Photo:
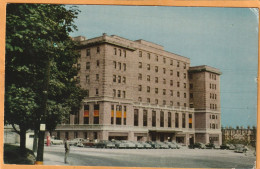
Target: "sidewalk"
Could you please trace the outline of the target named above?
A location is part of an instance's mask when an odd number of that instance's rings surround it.
[[[64,161],[64,157],[61,157],[56,155],[45,153],[44,152],[44,156],[43,165],[65,165],[67,166],[71,164],[65,164]]]

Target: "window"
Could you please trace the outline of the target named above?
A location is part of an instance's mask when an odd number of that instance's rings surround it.
[[[96,81],[99,81],[99,74],[96,74]]]
[[[124,106],[124,117],[123,115],[124,121],[124,125],[126,125],[126,116],[127,110],[127,106]]]
[[[190,89],[193,89],[193,84],[190,84]]]
[[[172,126],[171,119],[171,112],[168,112],[168,127],[171,127]]]
[[[124,99],[125,97],[126,99],[126,92],[124,90],[122,94]]]
[[[177,65],[178,68],[180,66],[180,62],[178,60]]]
[[[155,94],[158,94],[158,88],[155,88]]]
[[[184,62],[184,69],[186,69],[186,64]]]
[[[173,101],[170,101],[170,106],[173,106]]]
[[[89,70],[90,68],[90,62],[86,62],[86,70]]]
[[[173,70],[170,70],[170,75],[173,75]]]
[[[142,57],[142,51],[139,51],[139,57]]]
[[[121,83],[121,76],[118,76],[118,83]]]
[[[184,98],[186,98],[186,93],[184,93]]]
[[[166,58],[164,56],[163,61],[163,63],[166,63]]]
[[[127,64],[123,63],[123,70],[126,71],[126,65]]]
[[[90,80],[89,75],[86,75],[86,83],[90,83]]]
[[[138,97],[138,101],[141,102],[142,102],[142,98],[140,97]]]
[[[184,103],[184,107],[188,106],[186,105],[188,104]]]
[[[117,55],[117,50],[118,49],[114,48],[114,55]]]
[[[116,82],[116,75],[113,75],[113,82]]]
[[[180,106],[180,102],[177,102],[177,106],[179,107]]]
[[[124,50],[124,57],[126,57],[126,50]]]
[[[121,63],[119,61],[118,64],[119,70],[121,70]]]
[[[173,90],[170,90],[170,95],[173,96]]]
[[[177,113],[175,113],[175,128],[179,128],[179,114]]]
[[[173,60],[170,60],[170,65],[173,65]]]
[[[148,118],[147,114],[147,110],[143,110],[143,126],[147,126],[147,116]]]
[[[182,113],[182,128],[186,128],[186,122],[185,113]]]
[[[186,83],[184,83],[184,88],[186,88]]]
[[[122,123],[122,106],[121,105],[117,105],[116,108],[116,125],[121,125]]]
[[[147,64],[147,70],[150,70],[150,64]]]
[[[173,86],[173,80],[170,80],[170,85]]]
[[[192,128],[192,114],[189,114],[189,128]]]
[[[152,127],[156,127],[156,111],[152,111]]]
[[[139,62],[139,68],[142,68],[142,62]]]
[[[158,66],[155,66],[155,72],[158,72]]]
[[[166,105],[166,100],[163,100],[163,105]]]
[[[158,60],[158,55],[157,56],[156,54],[155,59],[158,63],[159,58]]]
[[[114,124],[114,105],[111,105],[111,124]]]
[[[150,93],[150,86],[147,86],[147,92]]]
[[[139,85],[138,87],[138,91],[142,91],[142,85]]]
[[[147,98],[147,103],[150,103],[150,98]]]
[[[142,80],[142,74],[140,72],[138,75],[138,80]]]
[[[138,126],[138,122],[139,118],[138,119],[139,114],[139,110],[138,109],[134,109],[134,126]]]
[[[119,49],[119,56],[123,55],[122,54],[121,49]]]
[[[177,71],[177,77],[180,77],[180,73],[181,72]]]
[[[190,97],[192,100],[193,96],[193,93],[190,93]]]
[[[163,89],[163,95],[166,95],[166,89]]]
[[[95,104],[94,107],[94,124],[99,124],[99,104]]]
[[[113,61],[114,67],[116,70],[117,65],[116,61]]]
[[[180,87],[180,82],[177,82],[177,87]]]
[[[99,91],[100,90],[96,89],[96,95],[99,95]]]
[[[163,73],[166,74],[166,68],[163,68]]]
[[[84,124],[89,124],[89,105],[84,105]]]
[[[99,67],[100,63],[98,59],[96,62],[96,66]]]
[[[177,95],[177,97],[180,97],[180,92],[178,90]]]
[[[100,53],[100,47],[97,47],[97,53]]]
[[[123,77],[123,78],[122,82],[125,83],[126,83],[126,77]]]
[[[155,77],[155,83],[158,83],[158,77]]]
[[[122,97],[121,96],[121,90],[118,90],[118,98]]]
[[[182,74],[184,75],[184,79],[186,79],[186,73]]]
[[[163,84],[166,84],[166,79],[163,79]]]
[[[150,75],[147,75],[147,81],[150,81]]]
[[[162,110],[160,113],[160,127],[164,127],[164,112]]]
[[[86,49],[86,56],[90,56],[90,49]]]

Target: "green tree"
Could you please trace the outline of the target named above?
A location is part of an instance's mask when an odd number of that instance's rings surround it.
[[[70,113],[74,113],[79,111],[80,105],[85,95],[85,91],[78,86],[75,76],[77,76],[78,70],[75,66],[80,55],[76,51],[76,45],[69,36],[69,33],[75,30],[74,20],[77,16],[78,12],[77,8],[72,6],[68,8],[62,5],[26,4],[7,4],[6,28],[6,58],[5,99],[5,122],[12,125],[16,124],[19,125],[20,131],[16,131],[20,134],[21,142],[20,147],[22,153],[25,147],[25,133],[27,129],[39,130],[40,123],[45,123],[48,130],[52,131],[63,119],[68,117]]]

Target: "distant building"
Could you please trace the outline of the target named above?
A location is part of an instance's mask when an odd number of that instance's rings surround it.
[[[92,140],[109,140],[113,139],[124,140],[131,140],[174,141],[188,145],[197,142],[221,144],[222,140],[221,127],[220,94],[220,77],[221,73],[218,69],[203,65],[201,66],[190,67],[190,59],[164,50],[163,46],[143,40],[132,41],[115,35],[109,36],[105,34],[102,36],[91,39],[87,39],[81,36],[73,39],[79,41],[81,46],[79,50],[81,57],[77,65],[80,70],[78,77],[81,87],[87,90],[88,92],[81,110],[70,117],[69,122],[65,124],[58,125],[55,132],[51,133],[59,138],[75,138],[80,137]]]
[[[247,143],[253,145],[255,145],[256,137],[256,127],[251,128],[249,127],[245,128],[241,127],[231,128],[233,127],[224,127],[226,128],[222,128],[222,135],[223,143],[230,142],[242,142]]]

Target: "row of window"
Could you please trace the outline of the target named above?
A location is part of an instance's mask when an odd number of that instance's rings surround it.
[[[126,106],[118,105],[111,105],[111,124],[122,125],[126,125],[126,120],[127,108]],[[122,110],[123,108],[123,112]]]
[[[218,124],[210,123],[210,129],[218,129]]]
[[[156,65],[154,69],[156,73],[159,72],[159,67],[157,66]],[[147,64],[147,70],[151,70],[151,68],[150,64]],[[142,68],[143,67],[142,64],[142,62],[139,62],[139,66],[137,67]],[[183,73],[183,78],[186,79],[187,74],[185,73]],[[180,72],[179,71],[175,72],[177,73],[177,77],[180,77]],[[162,69],[164,74],[166,74],[166,68],[164,68]],[[170,70],[170,75],[173,75],[173,70]]]
[[[90,75],[86,75],[85,77],[86,83],[90,83]],[[95,81],[99,81],[100,79],[99,74],[95,74],[97,75],[94,77],[96,77]]]
[[[215,104],[210,104],[210,109],[215,110],[217,110],[217,105]]]
[[[210,83],[210,87],[209,85],[210,89],[216,89],[217,88],[216,84],[214,84]]]
[[[210,94],[210,99],[217,99],[217,94],[211,93]]]
[[[138,74],[138,80],[142,80],[143,78],[142,74]],[[150,75],[149,76],[148,74],[146,79],[149,83],[151,80],[151,79]],[[155,77],[155,83],[159,83],[159,78],[157,77]],[[166,84],[167,83],[165,78],[163,78],[163,82],[162,80],[163,84]],[[170,80],[170,86],[173,86],[173,80]],[[180,87],[180,82],[175,82],[177,83],[177,87]],[[186,88],[186,83],[183,83],[183,88]]]
[[[162,60],[165,65],[167,62],[167,58],[166,57],[162,57],[163,60]],[[139,57],[143,57],[143,53],[145,53],[143,51],[139,51]],[[147,59],[150,60],[151,58],[151,54],[149,53],[145,54],[147,55]],[[159,56],[157,55],[155,55],[155,61],[158,62],[159,60]],[[171,61],[169,62],[171,66],[172,64],[173,66],[173,61],[174,63],[173,59],[168,59]],[[183,63],[183,69],[186,69],[187,68],[186,63]],[[177,61],[176,66],[179,67],[180,67],[180,61]]]
[[[150,93],[151,89],[150,86],[147,86],[147,91],[146,89],[147,93]],[[142,85],[139,85],[138,87],[138,91],[142,91]],[[159,94],[159,89],[157,88],[155,88],[155,94]],[[163,95],[166,95],[166,89],[163,89],[162,92]],[[170,96],[173,96],[173,90],[170,90]],[[180,97],[180,93],[181,92],[177,91],[177,97]],[[184,99],[185,98],[187,97],[187,96],[185,92],[183,94]]]
[[[125,85],[126,81],[126,77],[123,76],[122,78],[119,74],[118,76],[114,75],[113,76],[113,82],[116,82],[121,83],[121,80],[123,84],[124,83]]]
[[[91,50],[92,49],[88,48],[86,50],[86,56],[91,56]],[[96,53],[100,53],[100,47],[98,47],[100,46],[96,47]]]
[[[115,48],[114,49],[114,55],[117,55],[126,57],[126,50]]]
[[[215,80],[216,80],[216,74],[209,73],[209,78]]]
[[[121,90],[119,90],[113,89],[113,97],[124,98],[126,98],[126,91],[122,91],[122,96],[121,94]]]
[[[117,69],[118,67],[118,70],[122,70],[126,71],[126,63],[124,63],[113,61],[114,69]]]
[[[141,98],[143,97],[138,97],[138,102],[146,102]],[[159,104],[159,100],[157,99],[156,98],[154,104],[158,105]],[[165,100],[163,100],[162,103],[162,105],[167,105],[167,101]],[[151,99],[149,98],[147,98],[146,101],[147,103],[151,103]],[[169,101],[169,105],[172,106],[173,106],[173,101]],[[177,101],[177,106],[181,106],[179,101],[178,103]],[[187,107],[187,103],[184,103],[183,106],[186,107]]]
[[[90,66],[91,68],[90,63],[90,62],[86,62],[86,70],[90,70]],[[96,60],[96,67],[99,67],[100,65],[100,61],[98,60]],[[78,64],[78,67],[80,67],[80,64]]]
[[[167,115],[167,123],[165,123],[165,113],[162,111],[160,111],[159,120],[159,126],[162,127],[169,127],[174,128],[172,127],[178,128],[180,127],[179,124],[180,119],[179,118],[180,114],[182,116],[181,118],[182,128],[186,128],[187,123],[186,120],[186,113],[176,113],[168,112]],[[141,111],[139,112],[139,109],[134,109],[134,126],[140,126],[141,124],[139,121],[139,114]],[[141,115],[143,116],[143,120],[142,124],[144,127],[148,126],[148,111],[144,109]],[[156,111],[152,111],[151,127],[156,127],[158,122],[157,119],[159,119],[155,116],[157,116]],[[192,128],[192,114],[189,114],[188,117],[188,128]],[[172,117],[175,113],[175,117],[173,120]]]
[[[218,119],[218,116],[216,115],[210,115],[210,117],[209,115],[210,119]]]

